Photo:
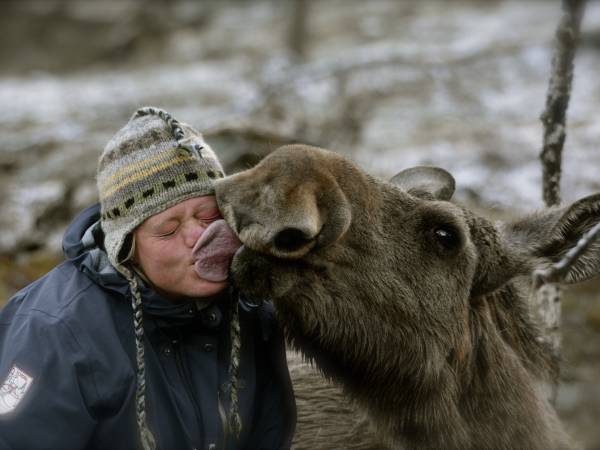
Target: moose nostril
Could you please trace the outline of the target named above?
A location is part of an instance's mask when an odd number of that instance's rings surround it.
[[[301,230],[296,228],[286,228],[281,231],[277,233],[273,241],[276,248],[283,251],[288,251],[288,252],[297,250],[301,248],[310,242],[311,238],[307,234]]]

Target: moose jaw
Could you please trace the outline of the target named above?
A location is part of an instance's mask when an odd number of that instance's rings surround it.
[[[297,144],[278,149],[253,168],[216,182],[216,197],[224,217],[244,245],[235,255],[231,268],[234,283],[251,297],[273,299],[289,342],[317,365],[323,373],[343,386],[346,393],[366,409],[382,437],[392,448],[523,448],[540,449],[573,447],[540,386],[557,374],[557,362],[532,315],[524,281],[535,270],[561,258],[583,234],[600,220],[600,195],[589,196],[563,208],[558,208],[527,216],[512,222],[495,224],[449,201],[454,190],[454,178],[442,169],[426,167],[408,169],[387,182],[371,177],[344,157],[329,151]],[[570,269],[568,282],[579,282],[598,274],[600,262],[597,244]]]

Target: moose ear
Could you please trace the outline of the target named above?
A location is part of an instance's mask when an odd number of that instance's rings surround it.
[[[566,207],[550,209],[541,213],[535,214],[503,226],[503,232],[513,248],[519,251],[525,251],[529,257],[534,259],[541,258],[541,264],[554,263],[562,259],[568,251],[576,245],[583,235],[600,222],[600,194],[595,194],[579,200]],[[565,283],[575,283],[584,281],[600,274],[600,241],[596,239],[574,263],[569,269],[564,279]]]
[[[455,181],[452,175],[442,168],[430,166],[416,166],[402,171],[395,175],[390,182],[410,194],[421,198],[433,200],[450,200],[455,190]]]

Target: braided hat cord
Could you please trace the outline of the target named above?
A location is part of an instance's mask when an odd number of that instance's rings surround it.
[[[242,423],[239,411],[239,400],[238,396],[239,384],[241,337],[240,339],[240,328],[238,302],[237,296],[233,296],[232,301],[232,314],[230,330],[231,350],[229,373],[231,385],[230,396],[229,427],[238,440],[242,429]]]
[[[127,268],[121,265],[120,269],[125,275],[130,285],[132,297],[132,303],[136,349],[136,362],[137,366],[136,381],[136,413],[138,426],[142,444],[144,450],[156,450],[156,443],[153,434],[149,429],[146,422],[146,397],[145,374],[144,345],[144,338],[142,301],[136,276]]]

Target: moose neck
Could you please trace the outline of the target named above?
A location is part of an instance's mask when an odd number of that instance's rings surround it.
[[[472,302],[470,322],[471,338],[474,343],[472,354],[460,377],[462,381],[460,405],[461,414],[471,436],[471,446],[475,448],[569,448],[569,442],[560,425],[555,413],[546,400],[542,384],[555,369],[555,362],[546,345],[541,341],[539,330],[529,317],[526,304],[512,284],[508,284],[495,292]]]
[[[340,383],[349,394],[368,410],[375,424],[384,436],[391,436],[393,445],[401,444],[405,448],[554,448],[558,442],[567,447],[568,442],[552,409],[548,406],[531,373],[519,352],[512,349],[500,335],[489,307],[474,308],[470,326],[477,340],[472,352],[458,366],[452,355],[442,358],[435,346],[419,344],[415,337],[399,331],[395,336],[383,329],[376,347],[356,345],[349,349],[349,336],[340,333],[341,329],[350,329],[345,325],[332,326],[324,323],[314,333],[301,326],[303,319],[292,310],[283,307],[279,312],[285,315],[284,323],[291,324],[287,329],[288,337],[296,347],[317,364],[326,376]],[[350,339],[354,342],[368,342],[369,336],[355,335]],[[349,317],[347,323],[360,319]],[[354,327],[354,332],[360,333],[360,327]],[[340,347],[348,350],[343,353],[339,352]]]

